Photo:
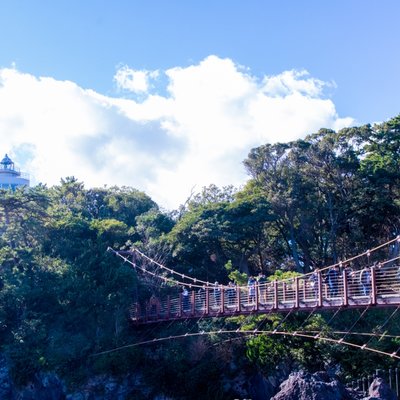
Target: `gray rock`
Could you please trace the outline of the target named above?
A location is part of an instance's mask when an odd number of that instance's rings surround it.
[[[382,378],[378,377],[377,376],[372,383],[369,388],[369,397],[366,397],[365,400],[397,400],[397,397],[394,391],[391,390],[389,386]]]
[[[295,372],[290,374],[288,379],[281,384],[279,393],[278,393],[270,400],[353,400],[357,399],[348,389],[336,379],[330,378],[328,374],[324,372],[320,372],[313,374],[302,372]]]

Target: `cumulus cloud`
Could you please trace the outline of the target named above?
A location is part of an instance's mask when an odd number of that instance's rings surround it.
[[[297,93],[298,93],[304,96],[315,97],[322,96],[324,87],[331,86],[335,86],[335,84],[322,81],[318,79],[309,76],[308,72],[304,70],[300,71],[292,70],[291,71],[287,71],[275,76],[266,76],[263,80],[263,89],[265,94],[274,97],[283,97]]]
[[[158,74],[158,71],[136,70],[132,69],[127,66],[121,66],[118,70],[114,77],[114,80],[119,88],[124,89],[131,91],[135,93],[147,93],[149,89],[150,83],[151,80],[157,78]]]
[[[14,157],[14,161],[35,176],[35,181],[51,185],[59,182],[60,178],[72,175],[85,182],[85,186],[126,185],[143,190],[162,206],[171,209],[184,202],[194,186],[198,190],[212,183],[220,186],[232,184],[237,186],[245,182],[246,176],[242,163],[251,148],[269,142],[293,140],[324,127],[336,129],[355,123],[351,118],[339,118],[332,100],[324,97],[324,87],[333,85],[311,77],[306,71],[287,71],[275,76],[256,77],[229,59],[209,56],[197,64],[186,67],[176,67],[162,72],[137,71],[123,65],[113,77],[121,88],[146,95],[139,101],[118,96],[112,97],[82,88],[70,81],[60,81],[47,77],[38,77],[10,68],[0,69],[0,135],[3,151]],[[168,84],[162,95],[154,86],[151,95],[149,89],[162,74]]]

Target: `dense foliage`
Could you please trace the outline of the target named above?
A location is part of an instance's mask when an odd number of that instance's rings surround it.
[[[304,365],[311,369],[341,363],[344,374],[351,375],[358,368],[370,369],[370,358],[340,346],[290,337],[259,336],[227,344],[214,337],[185,340],[183,347],[168,342],[150,349],[134,348],[97,357],[91,355],[105,350],[127,345],[150,334],[128,325],[127,310],[133,301],[160,291],[159,281],[139,278],[134,270],[106,251],[108,247],[124,249],[132,245],[183,273],[211,281],[226,282],[230,279],[242,280],[261,271],[278,278],[284,273],[305,272],[371,248],[400,234],[400,115],[380,125],[347,128],[337,132],[324,129],[303,139],[288,143],[267,144],[251,150],[244,164],[251,177],[243,188],[209,186],[192,198],[176,212],[166,214],[144,193],[124,187],[86,189],[76,178],[64,178],[59,185],[49,188],[39,185],[34,188],[0,192],[0,350],[10,360],[15,380],[23,384],[38,370],[54,370],[73,385],[90,375],[103,372],[121,374],[139,367],[147,380],[165,393],[183,394],[189,381],[194,389],[194,398],[222,398],[221,376],[242,371],[260,369],[269,372],[282,362]],[[294,315],[287,318],[277,315],[260,318],[239,318],[222,322],[233,327],[274,329],[278,326],[290,331],[300,327],[311,329],[342,329],[354,320],[354,313],[348,312],[332,319],[332,315]],[[157,328],[159,336],[203,328],[204,320],[196,324]],[[376,311],[361,321],[369,332],[384,321],[388,313]],[[391,362],[373,357],[373,367]],[[214,329],[222,321],[209,321],[207,328]],[[229,362],[237,367],[230,371],[223,366]],[[179,386],[170,376],[179,376]]]

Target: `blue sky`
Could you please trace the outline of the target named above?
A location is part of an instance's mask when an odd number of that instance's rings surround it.
[[[9,152],[22,167],[29,170],[37,181],[54,184],[63,176],[74,175],[88,186],[129,185],[145,191],[166,208],[173,208],[184,202],[189,193],[211,183],[240,185],[247,179],[241,163],[251,148],[269,142],[297,139],[322,127],[338,129],[344,126],[385,120],[399,113],[400,72],[399,29],[400,2],[392,0],[280,1],[256,0],[184,1],[84,0],[54,1],[0,0],[0,136],[4,147],[0,151]]]

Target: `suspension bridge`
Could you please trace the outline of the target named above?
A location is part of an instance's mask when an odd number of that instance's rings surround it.
[[[379,339],[400,340],[400,336],[388,335],[384,328],[393,319],[400,308],[400,235],[390,241],[352,257],[331,265],[289,279],[269,281],[253,281],[244,286],[215,284],[189,276],[169,268],[135,248],[125,251],[109,248],[108,250],[129,264],[139,272],[149,276],[161,283],[165,283],[167,294],[163,297],[153,295],[143,303],[135,302],[129,310],[129,316],[133,323],[139,326],[149,326],[156,323],[221,318],[279,313],[287,315],[276,328],[268,330],[261,329],[262,322],[251,330],[240,327],[234,330],[224,329],[209,331],[187,332],[163,338],[150,338],[118,349],[182,338],[205,335],[230,335],[235,334],[241,337],[263,335],[288,335],[345,345],[399,359],[400,347],[390,352],[374,348],[369,345],[374,338]],[[333,311],[333,318],[340,310],[359,309],[360,313],[357,319],[348,330],[324,332],[307,330],[300,327],[291,333],[281,330],[282,323],[290,314],[303,311],[310,313],[306,321],[316,312]],[[392,308],[392,311],[376,332],[352,332],[354,327],[367,311],[374,308]],[[363,344],[353,342],[348,339],[354,335],[366,338]],[[114,349],[100,354],[118,350]]]
[[[400,306],[400,258],[398,254],[390,258],[391,248],[400,243],[400,236],[389,242],[351,258],[330,266],[316,270],[311,273],[297,276],[293,278],[262,283],[255,281],[245,286],[212,284],[177,272],[164,266],[136,249],[125,251],[110,250],[137,269],[145,273],[152,275],[183,289],[175,295],[167,295],[162,299],[153,295],[145,304],[134,303],[130,310],[130,317],[134,323],[145,324],[162,321],[181,320],[189,318],[222,317],[279,312],[289,312],[295,310],[312,311],[317,308],[322,311],[343,308],[387,307]],[[178,275],[179,280],[164,276],[129,259],[133,256],[139,256],[168,274]]]

